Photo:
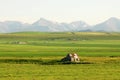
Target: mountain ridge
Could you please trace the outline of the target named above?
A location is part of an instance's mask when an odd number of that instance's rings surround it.
[[[92,31],[100,32],[104,31],[102,32],[120,32],[120,19],[113,17],[109,18],[109,19],[105,21],[100,23],[93,26],[90,25],[83,21],[76,21],[69,23],[61,23],[55,22],[42,18],[41,18],[33,23],[32,24],[24,23],[23,23],[19,21],[8,21],[0,22],[0,33],[7,33],[16,32],[31,31],[47,32],[70,32],[85,31],[89,31],[93,32]]]

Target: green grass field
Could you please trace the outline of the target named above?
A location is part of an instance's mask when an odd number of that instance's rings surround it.
[[[120,51],[120,33],[116,33],[92,32],[72,32],[52,33],[31,32],[22,32],[18,33],[0,34],[0,80],[51,80],[120,80]],[[59,62],[59,61],[69,53],[74,53],[72,52],[78,53],[79,56],[81,60],[80,64],[63,64]]]

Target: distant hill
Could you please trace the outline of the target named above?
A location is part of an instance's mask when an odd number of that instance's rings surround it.
[[[120,19],[118,19],[113,17],[111,18],[106,21],[96,25],[90,30],[94,31],[98,31],[111,32],[120,32]]]
[[[36,32],[88,32],[86,31],[90,32],[94,31],[95,32],[120,32],[120,19],[118,19],[113,17],[109,19],[104,22],[101,23],[96,25],[92,26],[83,21],[77,21],[69,23],[62,23],[54,22],[47,20],[43,18],[42,18],[39,20],[31,24],[24,23],[17,21],[10,21],[0,22],[0,33],[4,33],[19,32],[31,31]]]

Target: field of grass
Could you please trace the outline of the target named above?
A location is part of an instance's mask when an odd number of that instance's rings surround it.
[[[51,80],[120,80],[120,51],[120,33],[114,33],[86,32],[70,32],[54,33],[50,33],[30,32],[22,32],[20,33],[19,33],[0,34],[0,80]],[[69,53],[74,53],[72,52],[78,53],[79,56],[81,60],[82,61],[78,64],[64,64],[59,61]],[[20,42],[26,43],[24,44],[20,44]]]
[[[115,64],[114,62],[111,66],[111,64],[91,64],[93,65],[88,64],[72,65],[44,65],[28,64],[0,64],[1,68],[0,66],[0,79],[3,80],[118,80],[120,79],[119,75],[120,77],[120,64]]]

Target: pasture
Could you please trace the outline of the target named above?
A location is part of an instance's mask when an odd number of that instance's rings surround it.
[[[97,80],[119,80],[120,78],[120,49],[120,33],[114,33],[94,32],[69,32],[53,33],[29,32],[22,32],[18,33],[0,34],[0,80],[51,80]],[[79,64],[64,64],[60,62],[59,61],[69,53],[74,53],[72,52],[78,53],[79,57],[80,55],[81,63]]]

